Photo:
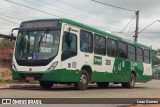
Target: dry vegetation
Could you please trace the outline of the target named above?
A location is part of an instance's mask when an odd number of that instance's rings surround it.
[[[0,80],[3,81],[8,80],[12,80],[12,73],[10,68],[8,67],[6,67],[0,66]]]

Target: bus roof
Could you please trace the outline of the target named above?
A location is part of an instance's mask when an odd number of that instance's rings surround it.
[[[125,38],[120,37],[114,34],[109,33],[98,29],[96,28],[91,27],[87,25],[68,19],[62,18],[57,19],[53,18],[49,18],[51,19],[40,19],[36,20],[24,21],[24,22],[39,21],[43,21],[47,20],[45,21],[50,20],[62,20],[62,22],[76,26],[82,28],[82,29],[91,31],[101,35],[104,35],[116,40],[124,42],[131,44],[133,44],[135,46],[148,49],[151,48],[147,46],[133,41],[129,40]]]

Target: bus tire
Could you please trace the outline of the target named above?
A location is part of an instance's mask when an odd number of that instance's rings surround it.
[[[136,80],[136,76],[132,73],[131,75],[130,82],[122,83],[122,87],[125,88],[134,88]]]
[[[109,86],[109,82],[97,82],[97,87],[102,88],[107,88]]]
[[[84,69],[82,69],[80,76],[80,81],[75,83],[74,84],[75,88],[80,90],[84,90],[87,89],[89,81],[89,76],[88,72]]]
[[[45,81],[39,81],[40,86],[45,89],[48,89],[52,88],[53,84],[53,82]]]

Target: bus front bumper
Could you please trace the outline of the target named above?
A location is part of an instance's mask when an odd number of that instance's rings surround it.
[[[46,81],[61,82],[77,82],[79,81],[79,77],[80,75],[79,71],[75,70],[70,70],[58,69],[60,70],[56,70],[44,72],[36,72],[24,71],[20,71],[12,70],[12,76],[13,80],[31,80]]]

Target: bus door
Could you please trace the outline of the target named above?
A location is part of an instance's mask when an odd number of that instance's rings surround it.
[[[117,73],[116,77],[116,81],[123,81],[121,82],[127,81],[127,74],[129,71],[129,61],[126,59],[128,58],[127,55],[127,44],[122,42],[118,42],[118,53],[117,51],[118,57],[116,58],[117,60],[116,61],[117,65],[116,63],[117,67],[117,70],[116,75]]]
[[[69,25],[65,24],[67,25],[64,25],[63,31],[62,50],[61,58],[62,64],[62,68],[75,70],[77,67],[77,54],[78,54],[77,52],[78,48],[77,50],[78,45],[77,47],[79,29],[73,26]]]

